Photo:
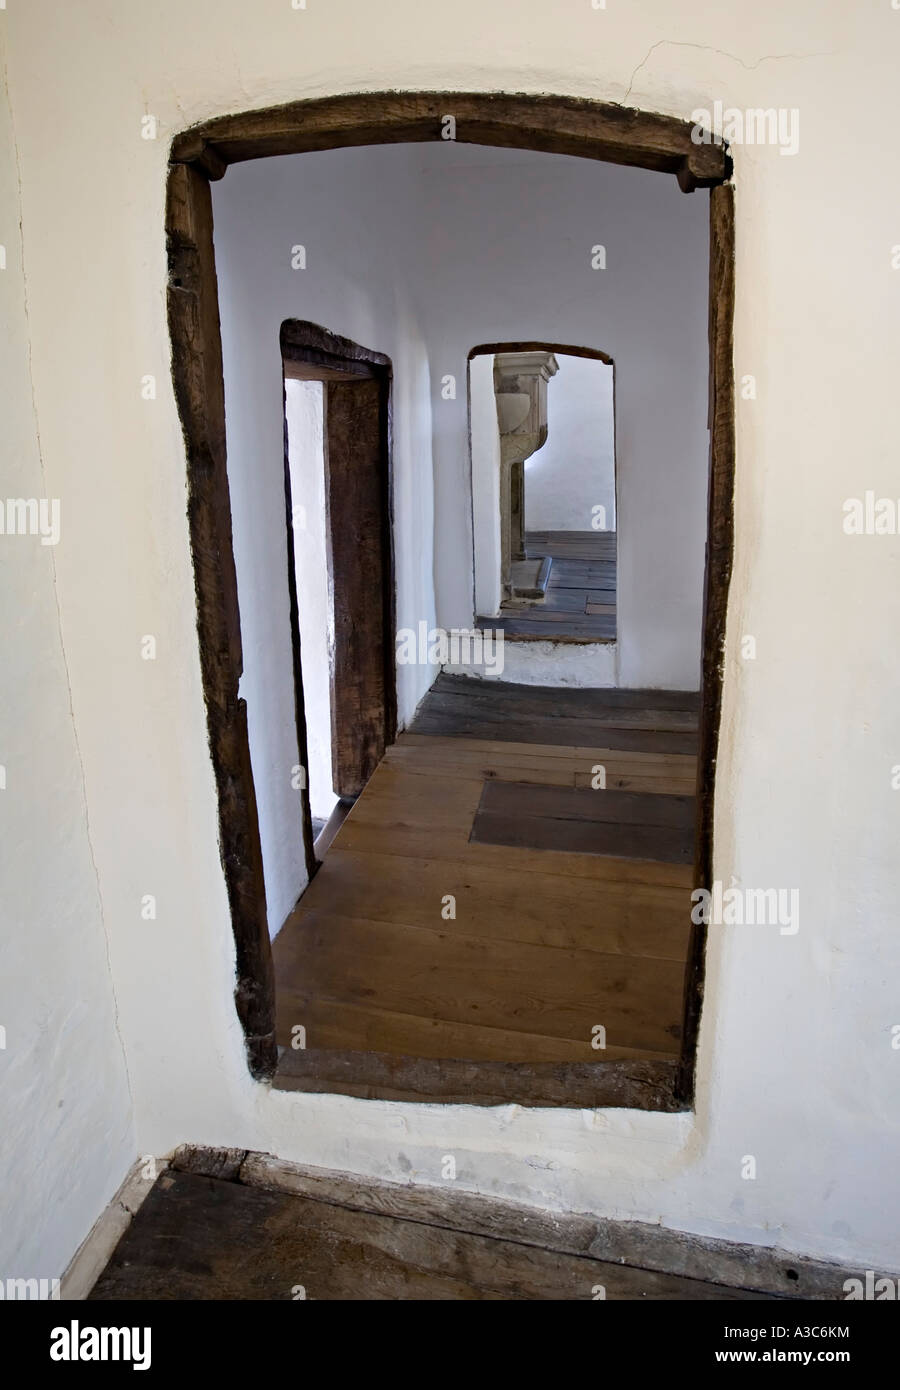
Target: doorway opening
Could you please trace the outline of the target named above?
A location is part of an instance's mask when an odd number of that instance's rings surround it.
[[[489,992],[477,952],[465,958],[464,928],[442,925],[461,920],[452,915],[461,899],[469,901],[485,928],[483,941],[497,978],[513,982],[523,954],[519,935],[514,949],[494,950],[499,905],[505,913],[503,925],[527,923],[534,931],[536,952],[569,950],[568,946],[545,939],[546,922],[590,934],[597,923],[608,934],[609,952],[589,944],[603,989],[626,1011],[631,1010],[626,987],[630,978],[618,929],[636,919],[652,925],[637,899],[658,904],[660,888],[677,890],[680,900],[692,877],[701,887],[711,883],[713,804],[719,726],[726,605],[731,564],[733,524],[734,411],[732,335],[734,280],[734,211],[727,149],[694,142],[690,122],[565,98],[467,93],[375,93],[296,103],[288,107],[220,118],[177,136],[173,144],[167,206],[170,328],[173,346],[173,378],[187,446],[191,540],[195,571],[199,641],[212,759],[218,790],[221,851],[237,951],[236,1007],[245,1033],[251,1070],[256,1077],[271,1077],[278,1062],[275,1031],[274,973],[267,922],[262,849],[248,733],[247,707],[238,688],[244,668],[234,557],[228,471],[226,466],[224,392],[210,183],[223,177],[232,163],[339,149],[345,158],[353,147],[428,144],[449,169],[463,164],[466,147],[479,146],[488,184],[495,178],[489,162],[499,149],[509,156],[510,189],[527,191],[532,212],[544,205],[557,211],[578,206],[563,196],[543,205],[522,168],[512,169],[515,160],[534,154],[560,156],[553,168],[568,169],[586,159],[602,181],[602,165],[631,166],[632,178],[639,170],[675,174],[682,192],[709,188],[708,296],[702,285],[706,261],[692,260],[697,292],[690,307],[695,329],[698,309],[709,311],[708,361],[692,373],[692,384],[709,377],[709,466],[703,481],[709,504],[702,613],[697,610],[699,690],[684,686],[674,693],[678,701],[643,698],[654,683],[608,691],[571,691],[563,729],[558,721],[559,688],[529,693],[526,680],[518,682],[516,719],[487,699],[475,708],[473,692],[446,687],[455,677],[445,671],[424,687],[430,702],[422,701],[424,725],[406,732],[366,785],[366,796],[380,778],[381,793],[365,801],[366,814],[347,820],[357,828],[340,852],[358,877],[346,880],[345,925],[352,917],[356,925],[341,936],[307,921],[312,956],[325,974],[332,969],[361,996],[372,992],[372,970],[381,970],[381,1013],[392,1012],[392,1023],[405,1025],[409,1015],[387,1003],[392,989],[420,987],[436,979],[434,950],[451,938],[464,949],[455,976],[441,978],[445,994],[474,1012]],[[679,1109],[691,1104],[698,1024],[703,990],[705,932],[699,924],[670,956],[649,952],[647,973],[660,980],[670,1011],[666,1038],[647,1037],[598,1058],[592,1031],[583,1026],[589,1014],[593,1020],[596,991],[578,1001],[578,1037],[571,1036],[572,1000],[586,978],[574,959],[568,983],[557,978],[554,1011],[554,1037],[572,1044],[564,1059],[555,1055],[531,1059],[495,1057],[491,1063],[471,1052],[379,1052],[367,1035],[365,1054],[327,1039],[327,1020],[321,1016],[317,1057],[308,1055],[291,1088],[390,1098],[496,1104],[503,1100],[524,1104],[631,1105],[657,1109]],[[604,772],[633,781],[622,793],[653,798],[656,808],[677,810],[676,823],[653,822],[672,846],[663,869],[650,876],[630,867],[623,829],[595,833],[617,841],[613,852],[598,849],[594,830],[584,831],[584,808],[594,788],[578,780],[585,775],[579,759],[611,750],[629,757],[608,758]],[[403,398],[421,400],[421,377],[442,383],[441,400],[454,401],[454,382],[464,373],[468,344],[497,336],[512,340],[530,329],[504,319],[471,332],[464,347],[445,361],[447,344],[439,330],[458,309],[452,294],[428,323],[414,323],[414,305],[389,302],[386,324],[400,327],[397,340],[378,339],[398,364],[401,352],[411,358],[435,324],[434,352],[420,372],[404,374]],[[421,469],[443,487],[443,509],[434,507],[435,532],[453,522],[453,507],[465,503],[465,451],[456,445],[458,417],[450,409],[428,435],[434,466]],[[471,577],[461,571],[460,557],[471,548],[466,544],[434,545],[433,556],[427,553],[427,530],[420,527],[419,549],[400,566],[405,580],[431,575],[454,600],[447,607],[451,621],[465,621],[464,605],[472,595]],[[648,565],[622,564],[617,584],[617,632],[625,621],[621,580],[629,580],[631,616],[655,624],[657,648],[662,651],[668,634],[656,599],[668,576],[656,552]],[[404,913],[425,901],[405,871],[407,859],[415,858],[433,886],[427,904],[440,920],[429,925],[402,921],[404,940],[425,955],[409,952],[373,897],[367,863],[376,855],[385,859],[382,886],[390,885],[393,903]],[[650,491],[631,495],[632,515],[649,517],[655,530],[642,532],[645,546],[664,532],[670,521],[658,490],[646,478]],[[675,805],[688,779],[696,786],[697,825],[689,856],[685,859],[683,807]],[[662,433],[679,401],[673,370],[667,394],[658,396],[652,426]],[[528,838],[512,842],[506,823],[511,805],[519,815],[525,798],[522,787],[529,787]],[[494,257],[495,266],[508,264],[513,232],[529,228],[530,218],[509,219],[507,201],[501,226],[504,258]],[[343,998],[330,1013],[342,1033],[352,1021],[361,1034],[367,1026],[364,1005],[355,1013]],[[521,302],[554,276],[552,269],[542,280],[532,255],[522,275],[523,299],[503,298],[504,305]],[[340,740],[340,728],[333,733],[332,754],[352,779],[364,760],[365,739],[350,748],[346,764],[334,750]],[[368,281],[359,272],[360,257],[347,256],[340,267],[344,284],[357,293]],[[677,747],[657,748],[661,771],[639,767],[648,734]],[[425,434],[405,411],[399,433],[414,456]],[[578,824],[589,847],[559,847],[560,824]],[[536,917],[534,889],[540,871],[555,914]],[[583,902],[586,879],[595,882],[594,909],[586,919],[569,920]],[[566,340],[565,325],[557,335],[553,305],[547,311],[540,330],[547,340]],[[459,867],[458,893],[444,892],[443,865],[449,858]],[[578,265],[590,265],[596,229],[585,225]],[[369,544],[374,531],[358,529],[340,539],[350,549]],[[424,836],[409,801],[417,792],[430,819]],[[429,244],[430,268],[442,272],[456,263]],[[659,1022],[652,991],[641,992],[643,1018]],[[357,224],[367,226],[376,208],[388,201],[372,195]],[[302,659],[294,662],[298,712],[303,706]],[[514,1043],[528,1042],[529,1033],[520,1016],[511,1029]],[[618,203],[611,195],[594,221],[615,217]],[[370,933],[371,953],[367,958],[357,949],[363,927]],[[575,292],[565,303],[574,309],[597,300]],[[453,113],[456,141],[445,141],[446,113]],[[425,244],[420,238],[404,265],[425,257]],[[298,717],[297,745],[305,759],[305,721]],[[529,953],[534,979],[546,978],[537,954]],[[503,904],[497,898],[496,865],[503,861]],[[495,745],[510,743],[514,726],[524,732],[513,751]],[[415,497],[417,518],[428,517],[428,500]],[[614,289],[626,282],[613,276],[592,283]],[[637,411],[637,423],[646,444],[652,432]],[[389,968],[391,959],[403,962],[405,981]],[[365,307],[356,327],[366,339],[368,320]],[[409,610],[416,629],[431,615]],[[397,851],[396,827],[404,829],[406,849]],[[452,716],[460,697],[468,702],[462,718]],[[545,856],[546,870],[535,870],[535,850]],[[696,785],[688,765],[670,758],[696,760]],[[420,205],[414,198],[398,210],[401,216]],[[702,566],[703,544],[688,547]],[[640,819],[619,822],[650,826],[640,805]],[[333,856],[312,887],[322,887]],[[678,364],[677,346],[672,346],[665,361]],[[313,1002],[328,1003],[324,983]],[[620,366],[623,361],[617,343],[608,343]],[[589,329],[568,340],[592,341]],[[622,377],[635,391],[633,373],[623,370]],[[432,1018],[425,1014],[417,1021],[430,1031]],[[623,511],[616,500],[616,525],[621,528]],[[646,216],[639,225],[648,232],[655,224]],[[391,697],[381,669],[386,708]],[[289,263],[290,240],[284,239],[284,260]],[[303,216],[315,208],[314,200],[306,199]],[[637,787],[650,776],[661,785]],[[692,460],[705,456],[705,449],[693,448]],[[343,779],[335,778],[332,791],[340,793]],[[383,617],[385,602],[383,589],[377,602]],[[631,437],[625,471],[631,472]],[[376,239],[368,240],[365,253],[368,258]],[[259,204],[248,203],[250,220]],[[288,569],[296,588],[294,561]],[[682,751],[693,740],[697,752]],[[305,284],[314,295],[315,278]],[[649,354],[658,365],[663,354]],[[493,731],[501,723],[505,738]],[[369,915],[361,922],[360,904]],[[471,986],[481,980],[481,995]],[[656,450],[663,465],[666,451]]]
[[[503,633],[507,641],[613,642],[616,635],[616,562],[615,370],[612,358],[603,351],[546,344],[502,344],[471,349],[468,365],[476,623]]]

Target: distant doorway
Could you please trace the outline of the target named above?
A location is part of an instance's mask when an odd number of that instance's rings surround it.
[[[469,353],[469,402],[476,615],[479,626],[502,630],[508,641],[612,642],[616,639],[617,500],[616,495],[615,370],[612,358],[600,350],[532,343],[486,345]]]

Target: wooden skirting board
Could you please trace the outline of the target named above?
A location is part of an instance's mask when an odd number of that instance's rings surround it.
[[[69,1263],[61,1279],[60,1299],[64,1301],[79,1301],[87,1298],[130,1225],[135,1215],[150,1193],[157,1178],[168,1166],[168,1161],[145,1156],[134,1162],[111,1201],[104,1209]]]
[[[93,1300],[191,1299],[234,1300],[474,1300],[493,1301],[596,1300],[600,1289],[607,1300],[842,1300],[844,1280],[859,1272],[766,1246],[733,1243],[646,1224],[544,1210],[462,1190],[455,1185],[413,1186],[294,1164],[252,1151],[185,1146],[178,1150],[142,1205],[89,1296]]]

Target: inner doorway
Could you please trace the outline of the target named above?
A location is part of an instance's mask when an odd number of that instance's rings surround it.
[[[368,781],[396,733],[395,666],[393,656],[394,600],[389,423],[391,366],[388,358],[307,321],[285,320],[280,335],[284,380],[285,428],[284,477],[294,685],[307,869],[311,878],[347,812]]]
[[[608,353],[589,348],[532,343],[479,346],[469,352],[468,376],[476,625],[502,632],[508,641],[544,640],[588,643],[615,642],[617,600],[615,366]]]

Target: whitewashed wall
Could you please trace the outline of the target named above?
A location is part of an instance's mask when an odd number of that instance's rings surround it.
[[[2,588],[8,661],[23,673],[3,734],[44,766],[30,834],[15,853],[21,909],[3,913],[5,946],[24,951],[14,1002],[43,1040],[15,1085],[3,1159],[3,1258],[55,1273],[135,1152],[165,1152],[181,1141],[247,1146],[305,1162],[404,1181],[441,1184],[441,1157],[453,1147],[460,1187],[556,1209],[629,1217],[851,1261],[861,1269],[897,1266],[900,1237],[898,1052],[891,1047],[900,971],[894,765],[900,762],[897,537],[844,535],[842,503],[868,488],[895,497],[900,418],[898,316],[895,97],[900,14],[888,6],[681,3],[674,29],[670,4],[552,7],[527,0],[514,10],[461,0],[452,15],[405,0],[380,8],[359,0],[296,11],[275,0],[122,7],[37,1],[5,10],[16,155],[4,159],[20,180],[32,384],[24,373],[22,277],[5,272],[20,330],[4,419],[13,461],[43,459],[42,491],[62,498],[71,540],[56,547],[56,608],[47,575],[20,573]],[[729,606],[713,872],[726,883],[800,887],[799,934],[717,927],[709,946],[696,1113],[681,1115],[429,1107],[272,1092],[250,1080],[233,1003],[234,949],[217,841],[216,801],[200,684],[185,497],[185,452],[169,377],[163,224],[167,141],[174,130],[223,112],[341,91],[418,87],[572,93],[687,117],[700,105],[797,107],[801,113],[800,153],[736,146],[737,233],[736,375],[755,377],[755,399],[738,392],[735,572]],[[138,1124],[133,1147],[106,971],[111,968]],[[435,503],[444,523],[466,505],[463,473],[450,472]],[[59,1025],[85,1004],[90,1046],[66,1049]],[[429,535],[432,500],[402,474],[399,491]],[[82,763],[94,863],[87,864],[70,710]],[[643,274],[662,280],[667,257],[646,232]],[[427,461],[429,429],[402,425],[402,445]],[[337,327],[367,343],[372,324],[349,312]],[[109,962],[87,882],[95,869],[106,927]],[[140,661],[138,642],[149,631],[160,639],[156,665]],[[161,122],[156,142],[140,139],[140,117],[151,110]],[[160,903],[152,928],[135,911],[145,891]],[[403,561],[408,574],[432,563],[426,543]],[[157,399],[141,399],[140,379],[155,373]],[[740,1178],[745,1154],[757,1156],[757,1180]],[[40,931],[49,919],[55,930],[56,965]],[[741,636],[756,637],[756,659],[741,659]],[[14,246],[16,210],[4,220],[4,244]],[[275,352],[269,322],[254,351]],[[495,258],[506,255],[506,228],[496,230]],[[581,261],[582,233],[561,249]],[[284,312],[301,307],[297,288],[285,293]],[[622,468],[638,441],[625,433]]]
[[[568,531],[615,530],[614,368],[600,361],[557,353],[558,371],[548,384],[548,436],[544,445],[525,462],[525,520],[527,530],[559,530]],[[696,653],[696,633],[684,633],[691,652]],[[633,525],[640,527],[640,516],[633,517]],[[594,507],[603,507],[603,513],[594,512]],[[664,453],[661,462],[667,460],[670,454]],[[595,519],[605,524],[594,526]]]
[[[122,874],[123,899],[114,921],[101,896],[90,806],[86,802],[84,765],[72,708],[65,644],[72,631],[58,600],[57,581],[61,567],[85,565],[105,539],[91,497],[74,476],[49,477],[42,450],[60,443],[53,430],[37,438],[29,365],[27,251],[23,260],[13,127],[3,80],[0,90],[0,202],[5,266],[0,273],[0,389],[3,395],[0,458],[2,654],[0,661],[0,1263],[0,1278],[56,1278],[102,1207],[111,1199],[136,1152],[133,1106],[108,954],[108,934],[117,930],[129,937],[134,959],[154,954],[156,923],[142,919],[142,895],[164,891],[158,876],[132,864]],[[160,669],[141,659],[141,637],[152,623],[145,609],[128,629],[107,636],[111,667],[130,669],[152,704]],[[6,499],[46,499],[48,522],[58,506],[58,541],[45,545],[40,534],[9,534]],[[138,774],[120,816],[133,833],[147,804]],[[93,372],[77,369],[84,390]],[[5,57],[5,36],[0,30],[0,68]],[[132,775],[136,773],[126,748],[121,754]]]

